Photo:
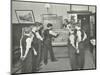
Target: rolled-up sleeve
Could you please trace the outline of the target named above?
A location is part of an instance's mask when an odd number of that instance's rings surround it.
[[[27,49],[31,48],[31,44],[32,40],[31,38],[27,38],[26,41],[26,47]]]
[[[36,37],[41,40],[43,40],[43,39],[37,31],[36,33]]]
[[[56,35],[58,34],[50,30],[49,33],[50,34],[54,36],[58,36]]]

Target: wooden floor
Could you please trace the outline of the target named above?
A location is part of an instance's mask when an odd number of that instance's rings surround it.
[[[68,55],[68,51],[67,47],[55,47],[54,50],[54,52],[56,56],[58,61],[56,62],[51,62],[49,58],[49,60],[47,65],[44,65],[43,62],[41,68],[39,72],[43,72],[54,71],[69,70],[71,70],[70,61]],[[85,55],[85,64],[84,69],[90,69],[95,68],[95,64],[94,64],[92,56],[90,52],[88,51],[90,50],[86,50]],[[19,73],[22,71],[17,72]]]
[[[43,65],[41,70],[39,71],[41,72],[52,71],[56,71],[67,70],[71,70],[70,63],[70,62],[69,58],[58,58],[58,61],[56,62],[51,62],[49,59],[49,63],[47,65]],[[84,69],[90,69],[95,68],[95,65],[94,65],[92,57],[90,52],[88,51],[86,51],[85,54],[85,64]]]

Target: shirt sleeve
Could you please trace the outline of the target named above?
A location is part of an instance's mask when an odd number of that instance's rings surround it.
[[[71,43],[73,47],[75,47],[74,42],[75,42],[74,39],[75,39],[74,35],[70,35],[69,37],[70,43]]]
[[[50,30],[49,33],[50,34],[54,36],[58,36],[56,35],[58,34]]]
[[[78,35],[77,41],[80,42],[82,37],[80,36],[82,35],[81,31],[77,31],[77,37]]]
[[[31,48],[31,46],[32,38],[27,38],[26,41],[26,47],[27,49]]]
[[[87,37],[87,36],[85,32],[84,33],[83,42]]]
[[[36,33],[36,37],[41,40],[43,40],[43,39],[37,31]]]
[[[26,41],[26,49],[27,49],[31,48],[31,44],[34,37],[34,35],[32,35],[32,36],[27,38]]]
[[[23,54],[22,47],[22,36],[20,40],[20,44],[21,54],[21,58]]]

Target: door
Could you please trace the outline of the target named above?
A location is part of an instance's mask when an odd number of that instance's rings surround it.
[[[78,15],[78,19],[82,20],[81,21],[81,27],[86,33],[89,38],[90,36],[90,15]]]

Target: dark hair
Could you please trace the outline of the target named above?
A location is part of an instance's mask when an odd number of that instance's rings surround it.
[[[53,26],[50,22],[49,24],[48,22],[47,27],[52,27]]]
[[[69,22],[68,19],[64,19],[64,21]]]
[[[40,25],[43,25],[43,23],[40,23]]]
[[[39,26],[41,24],[39,22],[35,22],[34,24],[35,26]]]

